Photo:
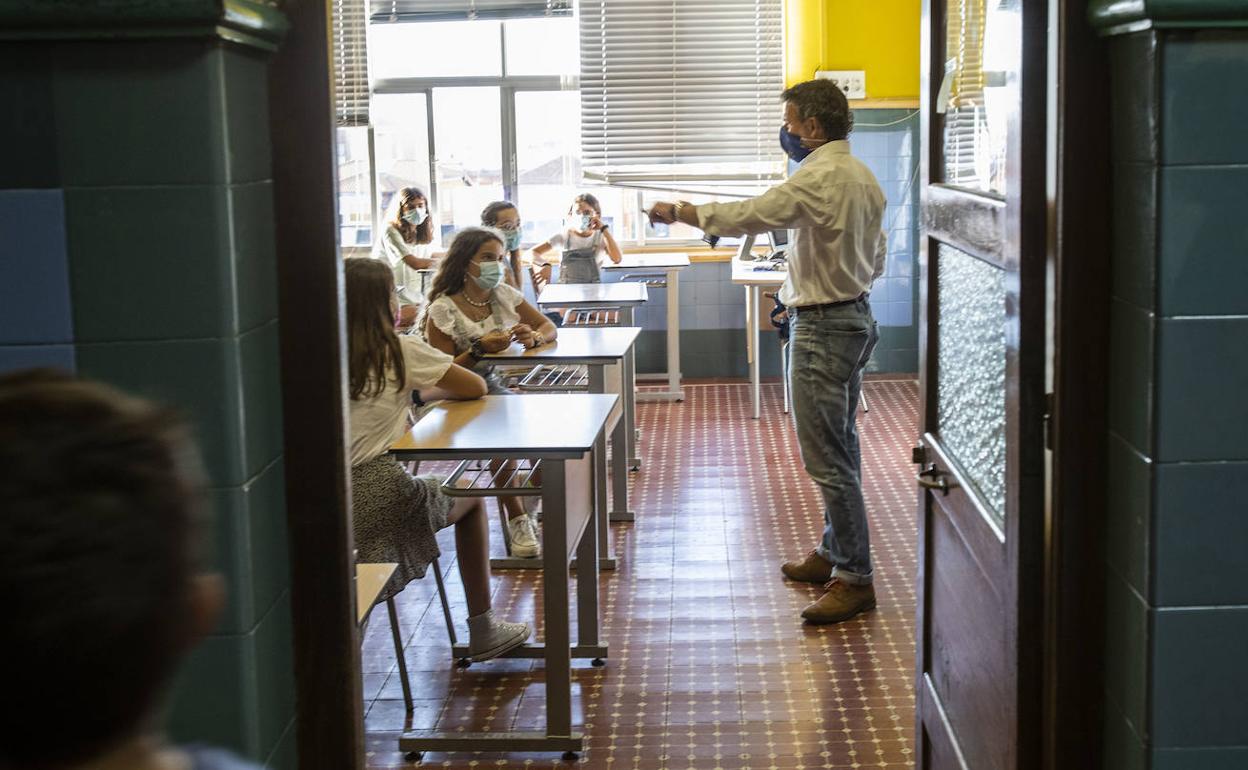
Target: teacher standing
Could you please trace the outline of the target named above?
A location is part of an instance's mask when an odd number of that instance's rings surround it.
[[[870,169],[851,155],[848,138],[853,118],[844,93],[829,80],[815,80],[797,84],[780,94],[785,107],[781,142],[795,159],[804,157],[798,170],[785,182],[756,197],[744,201],[695,205],[686,202],[656,203],[649,213],[653,222],[682,222],[714,235],[735,236],[792,228],[786,280],[779,295],[791,316],[790,371],[794,419],[804,468],[822,491],[825,526],[820,544],[803,559],[785,562],[781,572],[792,580],[824,584],[825,593],[801,613],[812,624],[844,621],[876,606],[868,527],[861,481],[861,458],[855,422],[864,369],[879,337],[868,299],[871,283],[883,273],[887,238],[882,226],[886,199]]]

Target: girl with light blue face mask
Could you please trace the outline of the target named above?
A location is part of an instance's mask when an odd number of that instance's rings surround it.
[[[521,273],[520,254],[522,235],[522,224],[518,210],[514,204],[509,201],[496,201],[487,205],[481,214],[482,225],[496,229],[504,235],[504,247],[508,255],[502,279],[515,288],[521,288],[520,277]]]
[[[545,254],[553,249],[560,249],[562,254],[558,279],[560,283],[596,283],[601,280],[600,269],[608,261],[618,264],[622,259],[622,251],[611,232],[609,223],[603,219],[601,206],[596,196],[589,193],[578,194],[563,221],[564,229],[532,249],[534,266],[546,263]]]

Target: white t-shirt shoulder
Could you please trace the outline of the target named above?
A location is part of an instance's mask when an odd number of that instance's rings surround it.
[[[457,350],[465,350],[471,345],[471,340],[493,331],[506,331],[520,322],[518,307],[524,302],[524,294],[504,282],[494,289],[491,295],[491,314],[481,321],[475,321],[466,316],[450,296],[442,295],[432,302],[427,309],[428,317],[441,332],[453,340]]]
[[[397,378],[389,376],[382,392],[372,396],[363,396],[349,402],[349,415],[351,440],[350,463],[355,466],[379,457],[400,437],[406,428],[411,405],[411,391],[434,387],[446,374],[453,362],[453,357],[434,348],[416,335],[403,335],[399,337],[406,375],[404,388],[396,390]]]

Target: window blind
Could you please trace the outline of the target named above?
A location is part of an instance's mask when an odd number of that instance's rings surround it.
[[[949,107],[944,117],[945,183],[974,187],[979,183],[976,167],[976,142],[984,106],[984,89],[985,83],[983,62],[985,23],[985,0],[949,0],[947,5],[946,58],[956,60],[950,92]]]
[[[331,0],[331,9],[333,68],[332,75],[336,124],[344,127],[367,126],[369,122],[369,87],[367,59],[366,0]]]
[[[581,0],[579,7],[582,164],[586,178],[616,184],[662,187],[662,180],[710,187],[783,178],[783,156],[776,138],[781,122],[783,79],[782,0]]]
[[[373,0],[370,20],[377,23],[519,18],[539,16],[570,16],[572,12],[572,0]]]

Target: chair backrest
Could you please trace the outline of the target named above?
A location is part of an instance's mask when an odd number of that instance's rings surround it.
[[[548,263],[540,266],[530,265],[529,269],[529,273],[535,296],[539,295],[545,287],[549,284],[552,274],[552,265]]]

